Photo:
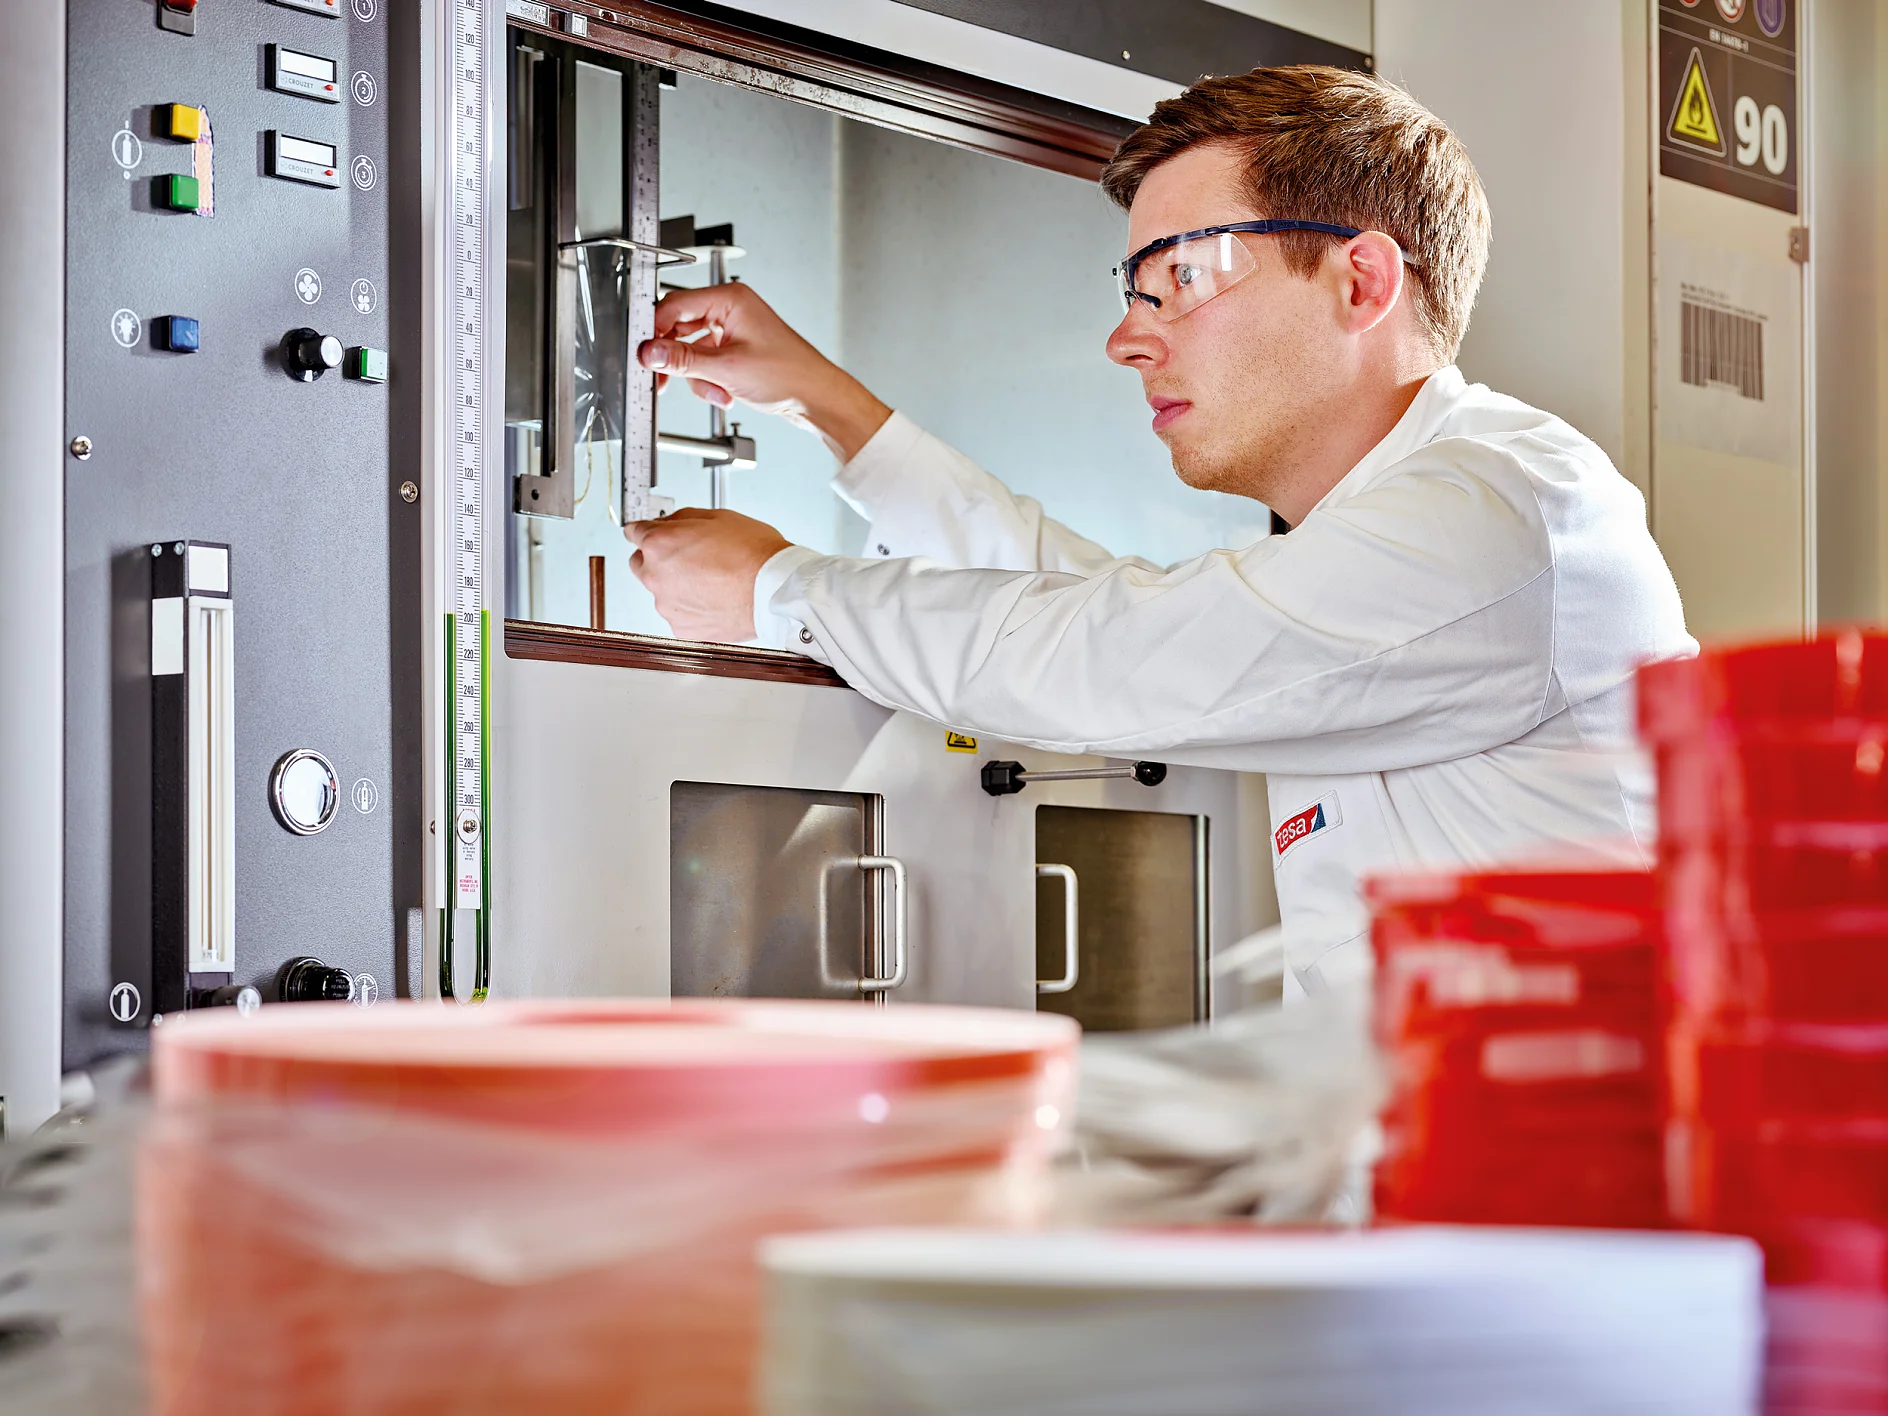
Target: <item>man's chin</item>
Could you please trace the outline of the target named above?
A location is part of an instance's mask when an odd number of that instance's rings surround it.
[[[1180,445],[1170,445],[1169,449],[1174,473],[1185,485],[1198,490],[1227,491],[1229,469],[1222,460],[1203,455],[1199,449]]]

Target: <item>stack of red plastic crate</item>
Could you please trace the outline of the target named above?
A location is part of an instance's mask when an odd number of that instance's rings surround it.
[[[1658,960],[1659,910],[1654,878],[1647,872],[1577,870],[1398,876],[1371,881],[1379,1037],[1391,1062],[1395,1090],[1384,1116],[1386,1150],[1376,1170],[1376,1210],[1387,1219],[1658,1228],[1665,1220],[1661,1155],[1662,1010]]]
[[[1751,1235],[1764,1245],[1770,1285],[1769,1411],[1888,1411],[1888,775],[1888,637],[1849,632],[1807,642],[1707,651],[1696,659],[1650,665],[1640,673],[1641,733],[1658,754],[1661,875],[1667,911],[1673,1013],[1668,1034],[1670,1197],[1675,1219],[1693,1226]]]

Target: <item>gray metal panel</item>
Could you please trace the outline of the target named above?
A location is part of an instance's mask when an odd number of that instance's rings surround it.
[[[60,9],[11,4],[0,10],[0,129],[14,136],[0,148],[0,330],[0,475],[6,510],[0,517],[0,778],[6,782],[5,809],[0,812],[0,1133],[25,1134],[58,1107],[62,823],[62,501],[56,492],[62,472],[61,372],[64,284],[62,271],[64,154],[56,121],[64,105],[64,16]]]
[[[1078,879],[1079,979],[1073,991],[1039,996],[1038,1009],[1074,1016],[1090,1032],[1181,1026],[1205,1016],[1203,929],[1207,889],[1204,818],[1165,813],[1044,805],[1035,810],[1037,862],[1071,865]],[[1037,895],[1037,977],[1050,978],[1062,974],[1064,930],[1063,895],[1059,881],[1041,881]]]
[[[395,719],[417,711],[413,582],[421,508],[399,498],[399,482],[417,474],[410,395],[420,376],[417,346],[390,333],[417,321],[418,293],[390,279],[389,190],[400,188],[407,244],[417,242],[416,170],[389,163],[388,115],[416,104],[417,57],[389,72],[389,25],[416,57],[415,21],[382,0],[353,0],[340,20],[261,2],[203,7],[192,38],[158,30],[151,5],[72,5],[68,59],[67,432],[89,434],[97,450],[67,474],[66,1065],[140,1044],[149,1004],[128,1029],[109,1021],[105,1000],[115,980],[136,982],[148,999],[150,813],[147,547],[181,537],[229,543],[236,600],[237,981],[267,984],[283,959],[305,953],[393,985],[406,970],[394,935],[417,891],[416,727]],[[295,838],[274,821],[265,797],[269,768],[285,750],[314,747],[334,762],[345,784],[372,783],[372,811],[346,805],[326,832]],[[156,108],[173,101],[207,107],[216,139],[214,217],[154,210],[151,177],[190,169],[191,149],[155,133]],[[393,352],[392,384],[374,385],[332,373],[305,385],[285,376],[278,346],[297,325]],[[272,41],[338,60],[347,97],[333,106],[266,89],[264,49]],[[344,181],[337,191],[264,176],[264,132],[273,129],[336,145]],[[202,352],[178,356],[153,347],[153,321],[174,313],[201,321]],[[144,333],[131,349],[113,340],[115,310],[136,314]],[[138,165],[122,171],[113,139],[123,129],[138,141]],[[304,269],[320,277],[314,303],[299,297]],[[372,284],[372,309],[356,308],[355,282]],[[417,281],[417,258],[406,254],[400,280]],[[392,408],[405,408],[396,459]]]
[[[856,859],[875,852],[877,801],[864,794],[676,781],[671,787],[671,991],[674,996],[730,996],[792,998],[858,998],[861,972],[873,963],[874,879],[857,870]]]

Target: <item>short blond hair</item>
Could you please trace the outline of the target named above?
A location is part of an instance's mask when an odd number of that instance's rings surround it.
[[[1415,311],[1439,358],[1453,361],[1462,341],[1487,261],[1491,222],[1481,182],[1462,144],[1444,123],[1403,90],[1372,75],[1325,66],[1304,65],[1257,69],[1245,74],[1204,79],[1179,96],[1158,103],[1152,117],[1123,141],[1100,178],[1103,191],[1125,210],[1152,169],[1183,151],[1209,143],[1230,146],[1245,156],[1245,181],[1252,208],[1262,217],[1312,220],[1382,232],[1397,241],[1410,258]],[[1276,236],[1290,270],[1310,277],[1334,238],[1306,231]]]

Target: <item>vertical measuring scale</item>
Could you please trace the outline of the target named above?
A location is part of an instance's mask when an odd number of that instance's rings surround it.
[[[728,463],[724,461],[709,464],[710,478],[710,509],[721,509],[726,507],[726,475]],[[710,250],[710,263],[709,286],[725,285],[727,279],[725,250],[717,247]],[[710,437],[714,439],[726,438],[728,432],[726,411],[718,405],[710,404]]]
[[[445,811],[439,819],[450,830],[438,939],[438,988],[442,1000],[455,1000],[455,922],[460,911],[473,912],[474,958],[470,1003],[482,1002],[490,983],[491,891],[488,833],[489,618],[485,607],[484,546],[484,466],[490,438],[487,426],[488,278],[490,269],[486,201],[496,118],[490,107],[489,77],[503,22],[486,13],[489,0],[452,0],[447,175],[450,185],[447,263],[450,362],[447,380],[450,443],[445,461],[447,608],[444,627]]]

